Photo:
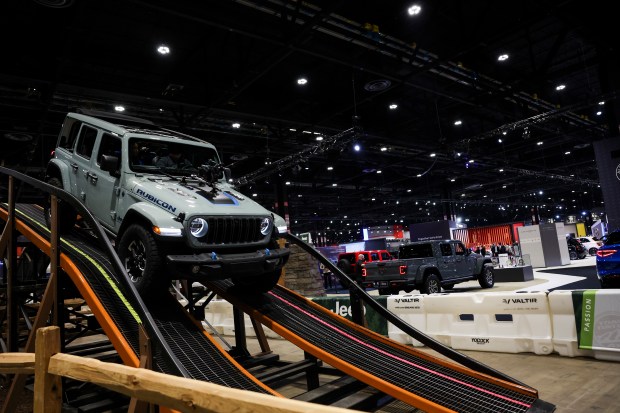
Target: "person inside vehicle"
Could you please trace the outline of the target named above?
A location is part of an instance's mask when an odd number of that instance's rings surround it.
[[[162,168],[177,169],[188,169],[193,167],[190,161],[185,158],[183,154],[179,145],[171,144],[169,147],[169,152],[167,156],[164,156],[158,159],[155,166]]]
[[[138,142],[134,142],[131,147],[130,155],[130,159],[131,165],[145,165],[146,163],[143,158],[143,153],[145,149],[143,147],[142,151]]]

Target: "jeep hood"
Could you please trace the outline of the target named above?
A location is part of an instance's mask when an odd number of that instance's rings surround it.
[[[184,212],[187,217],[195,215],[241,215],[270,216],[272,213],[254,201],[225,184],[216,184],[217,190],[213,192],[213,188],[207,185],[199,186],[197,181],[189,180],[185,183],[180,181],[167,178],[157,179],[150,177],[137,177],[129,180],[127,189],[133,197],[138,200],[152,204],[176,216]]]

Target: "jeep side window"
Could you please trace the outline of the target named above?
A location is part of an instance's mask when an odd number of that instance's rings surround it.
[[[120,166],[122,149],[122,143],[121,139],[112,135],[108,133],[104,133],[102,137],[97,156],[97,164],[101,165],[103,155],[114,156],[118,158],[118,165]]]
[[[386,252],[382,252],[381,255],[381,259],[384,260],[390,260],[391,258],[390,254]]]
[[[370,254],[371,260],[371,261],[375,261],[379,260],[379,254],[374,252]]]
[[[76,152],[83,157],[87,159],[91,158],[92,153],[95,143],[97,135],[97,130],[88,126],[84,125],[82,128],[78,139],[77,150]]]
[[[456,255],[465,255],[465,248],[463,244],[462,243],[459,243],[455,244],[455,251]]]
[[[440,249],[443,257],[444,256],[451,256],[452,254],[452,249],[450,244],[448,243],[443,243],[441,244],[440,245]]]
[[[62,134],[59,140],[58,145],[60,147],[68,150],[73,151],[74,147],[82,122],[75,119],[68,118],[64,126],[63,124]]]

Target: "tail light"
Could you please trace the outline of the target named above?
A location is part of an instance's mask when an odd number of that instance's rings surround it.
[[[362,277],[366,277],[367,273],[366,275],[366,269],[364,268],[362,268],[361,275],[362,273]]]
[[[599,257],[604,258],[612,255],[616,253],[618,251],[614,249],[606,249],[604,250],[597,250],[596,255]]]
[[[406,265],[403,265],[399,266],[399,274],[401,275],[405,275],[407,272],[407,267]]]

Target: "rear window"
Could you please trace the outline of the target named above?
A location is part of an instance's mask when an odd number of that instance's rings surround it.
[[[399,251],[399,258],[424,258],[433,257],[432,244],[416,244],[414,245],[406,245],[401,247]]]
[[[613,232],[607,235],[604,244],[607,245],[616,244],[620,244],[620,231],[616,232]]]

